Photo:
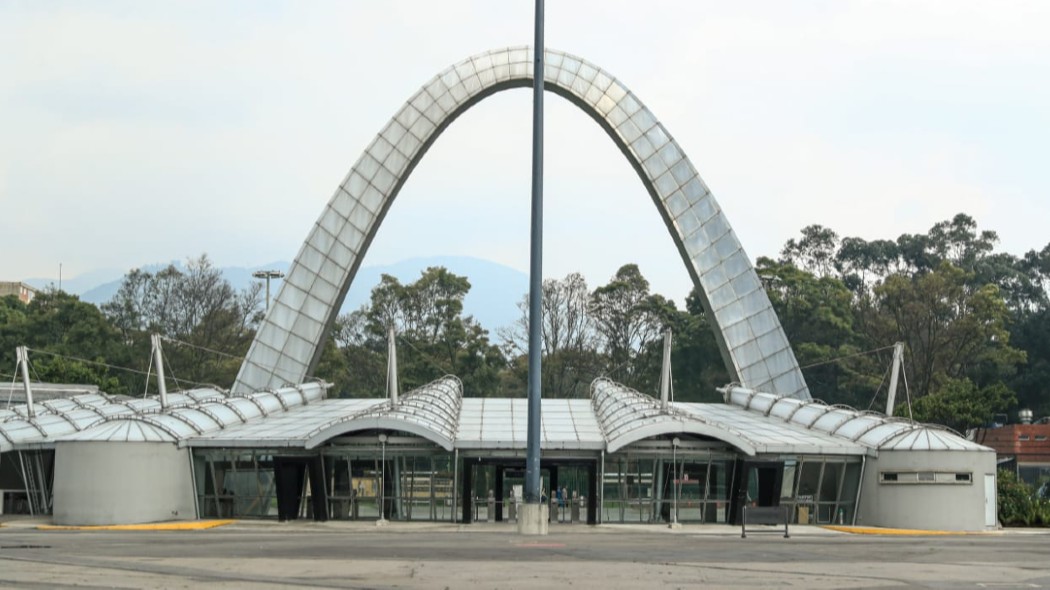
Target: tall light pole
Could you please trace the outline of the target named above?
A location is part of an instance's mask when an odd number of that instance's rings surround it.
[[[381,527],[387,523],[385,507],[385,470],[386,466],[385,461],[385,448],[388,438],[387,434],[383,433],[378,436],[380,442],[382,446],[381,473],[380,480],[380,486],[379,519],[376,524]]]
[[[541,502],[540,481],[541,386],[542,322],[542,289],[543,129],[544,57],[544,0],[535,0],[535,32],[533,72],[533,121],[530,266],[529,317],[528,387],[527,399],[528,403],[525,495],[530,517],[539,517],[541,513],[537,509],[533,515],[531,507],[539,507]],[[540,534],[546,533],[542,528]]]
[[[262,270],[253,272],[252,277],[260,279],[264,279],[266,282],[266,311],[268,311],[270,304],[270,280],[282,278],[285,276],[284,273],[278,270]]]
[[[681,440],[676,436],[672,441],[673,467],[672,483],[673,489],[673,502],[672,521],[669,525],[670,528],[679,528],[678,517],[679,476],[676,452]]]

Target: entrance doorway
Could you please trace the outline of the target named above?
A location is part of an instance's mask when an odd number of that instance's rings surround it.
[[[477,521],[500,522],[516,519],[518,509],[524,498],[515,494],[517,490],[523,495],[525,475],[525,461],[520,459],[470,458],[463,460],[461,482],[462,488],[462,522],[469,523]],[[545,500],[550,507],[551,522],[585,522],[589,524],[597,524],[597,460],[541,460],[541,484]],[[576,498],[576,512],[573,511],[573,498]]]
[[[784,463],[780,461],[745,461],[739,461],[735,472],[731,510],[731,524],[739,524],[742,509],[745,504],[753,506],[766,507],[780,506],[780,501],[784,470]]]
[[[294,520],[299,517],[301,504],[305,497],[309,502],[308,514],[312,514],[314,520],[327,521],[328,514],[325,483],[321,457],[285,457],[277,456],[273,458],[278,514],[279,521]]]

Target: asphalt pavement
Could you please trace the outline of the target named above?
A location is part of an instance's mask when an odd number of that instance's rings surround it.
[[[513,524],[392,523],[382,528],[366,522],[302,522],[242,521],[203,531],[69,531],[37,530],[40,521],[21,519],[5,522],[0,531],[0,587],[9,588],[449,588],[552,589],[579,588],[1050,588],[1050,534],[1044,530],[1011,530],[989,534],[929,536],[858,535],[809,526],[792,527],[789,540],[776,533],[740,537],[739,527],[688,524],[676,530],[656,525],[552,525],[549,536],[525,537],[517,535]]]

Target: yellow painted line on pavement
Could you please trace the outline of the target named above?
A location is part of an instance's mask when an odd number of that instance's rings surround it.
[[[204,530],[235,523],[237,520],[204,520],[202,521],[183,521],[140,524],[75,526],[71,525],[41,525],[36,528],[39,530],[68,530],[107,531],[166,531],[189,530]]]
[[[925,530],[872,527],[850,526],[826,525],[821,528],[835,531],[855,534],[878,535],[905,536],[946,536],[969,535],[980,535],[987,533],[976,531],[959,531]]]

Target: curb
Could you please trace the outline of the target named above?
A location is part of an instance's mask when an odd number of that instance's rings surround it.
[[[851,526],[826,525],[821,527],[829,530],[846,533],[865,535],[902,536],[956,536],[979,535],[998,535],[1002,533],[995,531],[953,531],[904,529],[873,527]]]
[[[171,531],[194,530],[205,530],[235,523],[237,520],[208,520],[204,521],[190,521],[118,525],[88,525],[84,526],[66,525],[40,525],[35,528],[42,531]]]

